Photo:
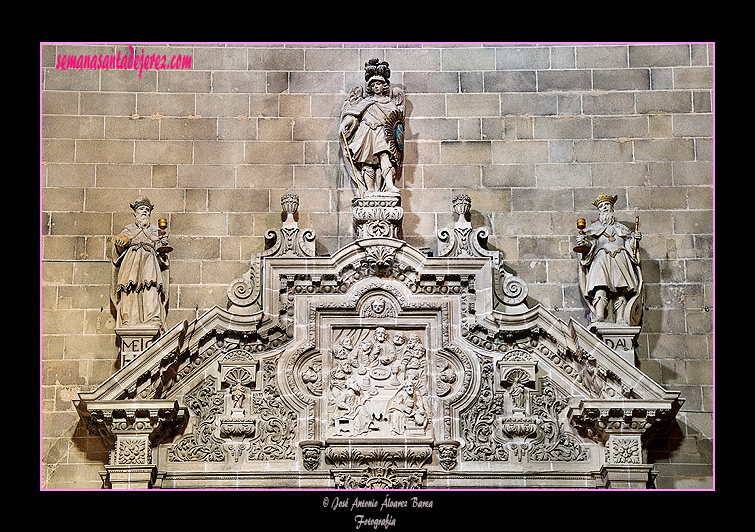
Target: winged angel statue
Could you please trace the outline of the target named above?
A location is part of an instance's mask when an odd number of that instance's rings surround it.
[[[395,185],[402,164],[404,144],[405,96],[404,91],[397,87],[390,88],[390,69],[388,63],[377,59],[370,59],[365,65],[366,91],[358,85],[352,88],[343,105],[340,118],[340,142],[347,173],[359,189],[360,195],[382,193],[398,194],[399,190]]]

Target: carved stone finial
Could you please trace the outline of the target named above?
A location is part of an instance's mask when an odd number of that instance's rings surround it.
[[[299,206],[299,198],[297,194],[293,193],[286,193],[281,198],[281,206],[286,215],[286,219],[283,223],[283,227],[289,227],[298,226],[294,219],[294,215],[297,211]]]
[[[466,217],[466,215],[470,212],[471,206],[471,198],[466,194],[459,194],[453,198],[453,208],[456,213],[461,217],[462,216]]]

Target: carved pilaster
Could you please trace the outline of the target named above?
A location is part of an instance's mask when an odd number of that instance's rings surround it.
[[[143,489],[153,487],[157,471],[153,458],[152,447],[158,444],[185,425],[188,419],[188,412],[174,401],[100,401],[86,404],[82,401],[75,405],[90,432],[98,434],[111,446],[110,461],[105,467],[106,472],[103,476],[104,485],[116,489]]]
[[[583,435],[604,443],[605,447],[605,459],[601,474],[606,487],[624,489],[641,489],[647,487],[652,475],[652,466],[646,463],[646,446],[660,427],[666,425],[674,416],[680,405],[671,402],[628,400],[620,404],[607,401],[591,400],[581,402],[579,406],[570,410],[569,417]]]

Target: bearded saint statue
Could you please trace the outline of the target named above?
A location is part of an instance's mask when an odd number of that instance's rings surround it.
[[[593,203],[599,212],[599,219],[587,227],[580,239],[589,245],[589,250],[580,258],[580,288],[593,316],[592,323],[608,322],[613,309],[614,322],[618,325],[638,325],[642,309],[641,297],[643,281],[635,245],[643,237],[639,231],[632,231],[624,225],[616,220],[614,205],[618,197],[602,193]]]
[[[111,251],[113,270],[111,286],[111,298],[117,310],[116,328],[158,328],[161,333],[165,331],[168,296],[169,259],[167,253],[159,251],[160,246],[167,244],[166,237],[161,235],[158,226],[150,223],[150,215],[154,207],[148,198],[140,196],[130,205],[136,220],[125,227],[121,233],[114,238]]]

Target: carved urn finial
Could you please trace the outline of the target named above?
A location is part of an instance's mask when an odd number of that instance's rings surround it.
[[[452,200],[454,212],[460,216],[465,216],[470,212],[471,206],[471,198],[466,194],[460,194],[456,196]]]
[[[281,205],[284,211],[288,214],[294,214],[298,210],[299,202],[299,198],[297,194],[293,193],[285,193],[281,198]]]
[[[299,205],[299,198],[297,194],[293,193],[286,193],[281,198],[281,205],[283,210],[286,214],[286,219],[283,223],[283,228],[292,227],[296,227],[297,225],[294,218],[294,214],[297,212]]]

